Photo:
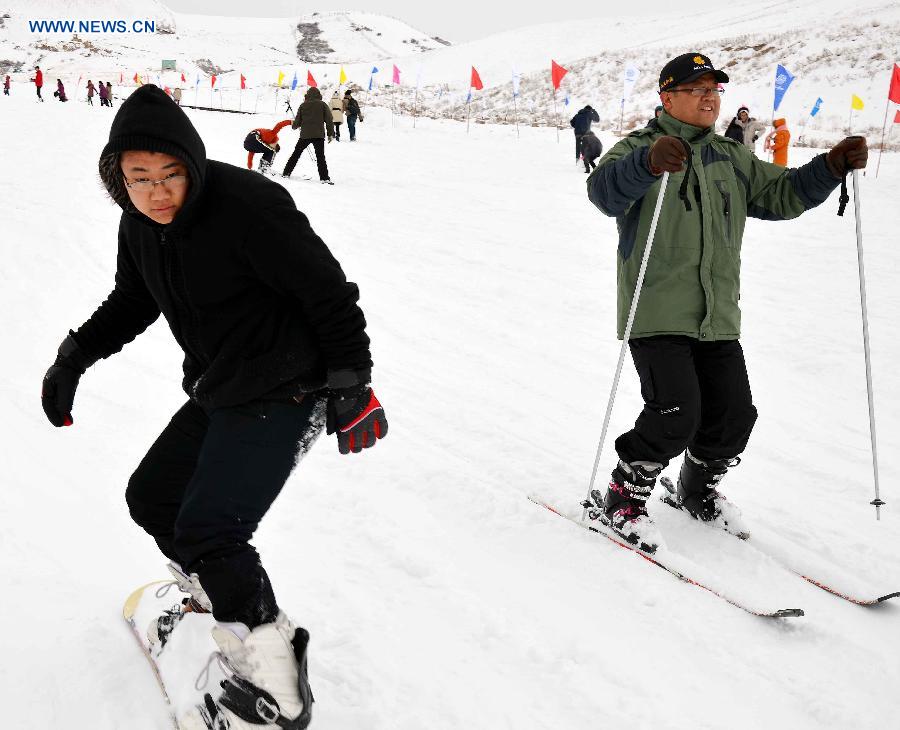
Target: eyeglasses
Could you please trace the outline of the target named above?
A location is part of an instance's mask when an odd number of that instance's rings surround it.
[[[725,93],[725,89],[722,87],[693,87],[695,88],[679,89],[672,89],[662,93],[674,93],[689,92],[692,96],[699,97],[707,96],[716,93],[721,96]]]
[[[168,190],[180,190],[186,185],[189,179],[187,175],[178,173],[174,173],[164,178],[157,180],[141,179],[129,182],[126,178],[125,185],[131,190],[144,193],[149,192],[157,185],[161,185]]]

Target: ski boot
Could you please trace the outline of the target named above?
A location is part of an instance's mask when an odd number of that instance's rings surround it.
[[[621,460],[613,471],[605,496],[598,490],[593,490],[590,495],[596,505],[600,508],[599,517],[602,523],[628,543],[652,555],[662,543],[661,535],[648,514],[646,508],[646,503],[651,493],[662,467],[660,463],[639,461],[629,464]]]
[[[259,172],[264,175],[270,174],[272,166],[272,162],[267,160],[261,159],[259,165]]]
[[[256,730],[265,729],[302,730],[310,724],[313,698],[307,676],[307,662],[306,657],[309,635],[305,629],[294,627],[283,612],[279,612],[276,622],[261,625],[250,631],[241,623],[243,638],[229,628],[218,625],[212,628],[212,635],[220,650],[212,655],[210,662],[217,658],[231,675],[220,683],[223,691],[215,701],[209,693],[204,695],[204,704],[195,706],[179,723],[180,730]]]
[[[696,519],[716,526],[742,539],[746,539],[750,536],[741,516],[741,511],[716,489],[730,467],[737,466],[740,462],[739,456],[732,459],[700,460],[687,449],[676,487],[667,479],[663,481],[666,491],[662,496],[663,501],[686,512]]]
[[[159,656],[172,632],[184,616],[189,612],[202,613],[212,613],[211,602],[199,582],[197,575],[184,573],[180,566],[171,561],[167,567],[173,575],[174,581],[160,589],[160,596],[167,592],[174,584],[182,593],[189,594],[153,621],[148,628],[147,635],[150,646],[151,654],[155,657]]]

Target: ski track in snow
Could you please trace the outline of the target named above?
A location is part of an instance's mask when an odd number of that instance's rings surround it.
[[[807,617],[785,621],[759,621],[528,502],[531,492],[570,508],[584,497],[619,345],[614,336],[616,226],[586,201],[583,172],[572,164],[572,135],[551,130],[477,125],[397,118],[374,108],[359,127],[359,142],[326,146],[335,188],[297,180],[285,184],[361,291],[373,346],[375,388],[391,422],[390,436],[363,456],[340,457],[332,437],[322,438],[289,481],[256,538],[282,606],[311,632],[310,673],[317,701],[312,728],[363,730],[595,728],[863,729],[888,726],[896,711],[900,605],[862,609],[840,601],[778,568],[750,578],[762,601],[805,608]],[[179,351],[161,320],[117,355],[96,365],[81,380],[71,429],[52,429],[39,407],[39,382],[68,329],[80,326],[112,288],[118,214],[100,189],[95,166],[113,114],[80,104],[39,103],[18,87],[0,108],[27,136],[3,134],[0,296],[6,343],[0,390],[6,450],[0,552],[4,577],[2,690],[5,728],[166,728],[167,718],[154,680],[120,617],[122,603],[134,587],[167,575],[152,540],[130,521],[123,497],[128,476],[183,399]],[[900,158],[885,154],[880,175],[860,177],[884,511],[874,520],[853,214],[836,217],[837,196],[792,223],[749,222],[743,246],[743,343],[760,418],[743,462],[723,487],[748,521],[797,544],[834,569],[856,568],[863,582],[900,590],[897,451],[900,447],[900,386],[894,374],[900,348],[892,326],[900,308],[896,213]],[[278,119],[189,112],[213,158],[245,165],[241,141],[248,130]],[[641,406],[637,378],[627,362],[599,475],[601,483],[613,464],[613,436],[628,428]],[[728,536],[693,532],[685,539],[699,551],[716,549]],[[285,133],[275,169],[282,169],[296,136]],[[737,562],[726,579],[745,589],[744,566]],[[815,151],[792,149],[792,164],[808,160]],[[314,169],[304,156],[297,172]],[[616,138],[600,134],[607,150]]]

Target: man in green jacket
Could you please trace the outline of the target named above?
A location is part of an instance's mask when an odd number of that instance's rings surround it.
[[[745,537],[739,511],[716,490],[721,478],[740,461],[756,417],[740,342],[740,249],[747,216],[777,221],[793,218],[825,201],[850,169],[866,167],[867,145],[863,137],[850,137],[798,169],[785,169],[760,160],[745,146],[714,132],[726,76],[702,53],[686,53],[667,62],[660,75],[659,91],[663,109],[654,125],[636,131],[614,145],[587,180],[588,198],[605,214],[616,218],[619,235],[617,278],[618,337],[622,340],[664,171],[670,173],[669,190],[664,200],[629,341],[645,404],[633,427],[614,442],[619,459],[606,492],[592,492],[603,522],[630,543],[652,553],[661,539],[645,508],[661,470],[676,456],[685,451],[676,491],[669,500],[697,518]]]

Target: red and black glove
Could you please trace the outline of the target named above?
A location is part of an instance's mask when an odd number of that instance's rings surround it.
[[[81,350],[71,334],[61,343],[56,360],[46,373],[42,383],[41,400],[44,411],[51,424],[57,427],[72,425],[73,421],[71,413],[75,393],[81,376],[94,361],[88,359]]]
[[[385,437],[389,428],[383,408],[371,388],[366,385],[359,385],[354,387],[335,390],[331,391],[328,398],[327,419],[327,434],[337,433],[339,450],[341,454],[358,453],[363,449],[373,447],[377,440]]]

